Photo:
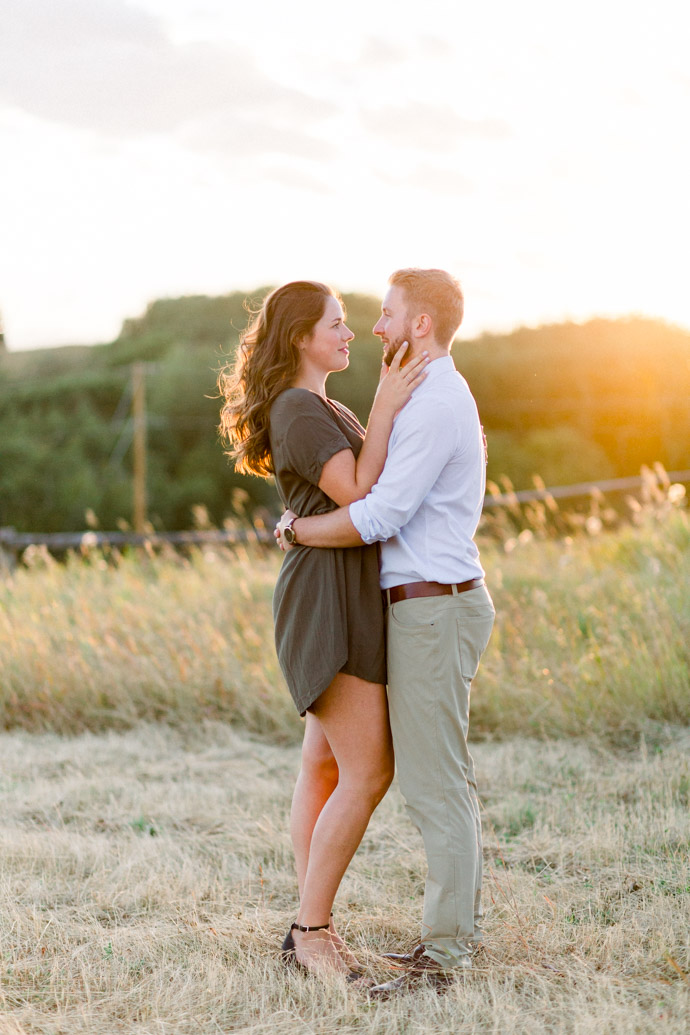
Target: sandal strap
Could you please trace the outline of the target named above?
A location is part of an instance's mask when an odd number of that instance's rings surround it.
[[[295,922],[291,926],[291,930],[298,930],[305,933],[328,929],[330,926],[330,921],[324,925],[310,926],[305,926]]]

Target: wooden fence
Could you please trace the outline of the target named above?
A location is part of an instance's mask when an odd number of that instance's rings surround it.
[[[50,552],[61,553],[72,550],[83,551],[105,547],[149,546],[155,548],[166,544],[179,549],[203,545],[236,545],[248,543],[274,544],[273,529],[246,527],[165,533],[161,532],[148,533],[91,531],[68,533],[19,533],[11,528],[0,528],[0,565],[14,566],[20,554],[30,546],[45,546]],[[595,493],[646,493],[650,495],[655,491],[664,491],[673,483],[690,483],[690,470],[668,472],[659,467],[656,471],[648,470],[639,476],[583,483],[567,486],[546,487],[502,493],[486,494],[484,508],[508,506],[549,499],[583,499]]]
[[[45,546],[50,552],[61,553],[73,550],[83,552],[104,547],[123,548],[133,546],[161,547],[166,544],[178,549],[203,545],[236,545],[251,543],[273,544],[275,540],[271,530],[250,528],[200,530],[196,531],[161,533],[155,532],[149,533],[92,531],[65,533],[17,533],[13,528],[0,528],[0,562],[15,561],[18,555],[31,546]]]
[[[483,507],[508,506],[516,502],[523,503],[550,498],[556,499],[585,498],[594,492],[607,493],[630,493],[641,490],[663,489],[675,483],[690,483],[690,470],[667,472],[660,467],[656,470],[647,469],[642,475],[594,482],[579,483],[567,486],[545,487],[486,496]]]

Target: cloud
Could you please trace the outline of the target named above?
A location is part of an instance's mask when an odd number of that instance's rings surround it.
[[[325,182],[303,171],[292,167],[276,165],[264,170],[264,177],[283,186],[300,190],[312,194],[316,193],[323,194],[333,193],[330,186]]]
[[[406,187],[428,191],[435,194],[442,194],[456,196],[465,196],[474,192],[476,188],[475,183],[455,170],[429,165],[422,165],[412,172],[402,176],[396,176],[387,171],[378,173],[380,179],[391,185]]]
[[[303,131],[291,119],[284,122],[270,117],[262,119],[248,118],[233,111],[205,118],[183,130],[181,140],[192,149],[216,153],[231,159],[244,159],[259,154],[280,154],[319,162],[326,161],[336,153],[336,149],[319,137]]]
[[[372,36],[365,41],[362,47],[361,52],[355,64],[356,69],[362,66],[375,67],[404,63],[408,58],[409,54],[408,49],[396,45],[384,37]]]
[[[414,37],[413,43],[394,43],[388,38],[381,36],[370,36],[364,42],[356,66],[361,70],[362,65],[379,67],[385,65],[401,64],[418,57],[435,61],[448,59],[452,57],[453,51],[449,43],[444,39],[428,34],[423,34]]]
[[[231,47],[206,43],[174,44],[166,35],[160,20],[119,0],[20,0],[4,12],[0,46],[0,99],[44,119],[123,138],[185,130],[191,142],[195,135],[204,149],[214,146],[207,130],[211,123],[228,128],[219,134],[219,148],[227,147],[230,128],[241,122],[245,131],[238,147],[245,152],[262,151],[267,143],[280,141],[291,151],[302,142],[302,153],[324,156],[306,129],[337,110],[332,104],[278,84],[256,67],[246,53]]]
[[[359,117],[366,130],[391,144],[440,152],[451,152],[459,142],[469,138],[490,140],[504,138],[510,135],[510,129],[507,123],[498,119],[483,119],[473,120],[464,118],[450,107],[414,102],[409,105],[362,111]]]
[[[453,58],[453,49],[448,40],[437,36],[426,34],[422,34],[416,42],[417,48],[424,57],[436,60]]]
[[[455,195],[466,195],[472,193],[475,189],[474,182],[454,170],[428,166],[421,166],[406,181],[410,186],[436,193]]]

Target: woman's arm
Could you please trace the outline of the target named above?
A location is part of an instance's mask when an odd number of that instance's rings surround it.
[[[425,369],[428,362],[428,353],[424,353],[401,368],[400,364],[407,348],[407,342],[396,353],[388,369],[385,365],[372,407],[361,451],[357,459],[349,448],[335,454],[324,464],[318,487],[341,507],[365,497],[381,474],[386,459],[388,443],[395,415],[409,399],[413,391],[426,376]]]

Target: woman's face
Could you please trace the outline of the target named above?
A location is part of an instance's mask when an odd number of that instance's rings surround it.
[[[346,369],[349,363],[349,343],[355,336],[344,322],[344,315],[340,304],[336,298],[330,296],[326,300],[324,314],[314,327],[310,336],[302,340],[300,346],[302,371],[309,370],[319,374],[323,374]]]

